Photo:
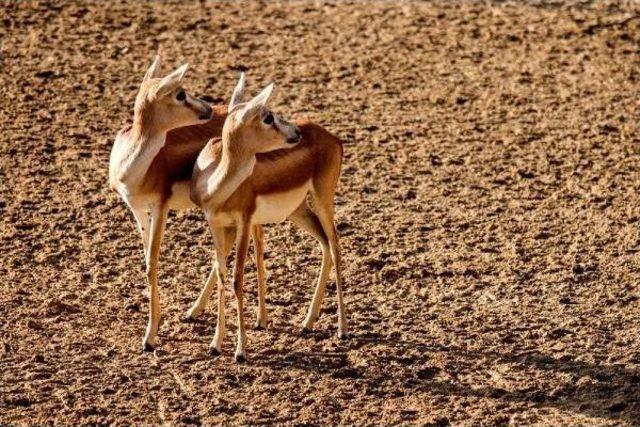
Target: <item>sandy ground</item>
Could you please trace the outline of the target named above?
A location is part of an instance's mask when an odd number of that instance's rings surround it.
[[[461,425],[640,425],[640,310],[638,297],[640,197],[639,160],[640,19],[616,26],[591,26],[621,21],[633,14],[626,3],[582,2],[571,4],[370,3],[163,3],[55,4],[3,3],[0,30],[0,276],[0,424],[252,424],[263,423]],[[313,240],[285,224],[267,228],[269,330],[249,332],[247,364],[233,363],[235,320],[232,314],[224,354],[214,359],[205,353],[213,334],[215,311],[213,304],[196,324],[179,321],[198,293],[212,264],[212,242],[199,211],[171,214],[161,259],[162,342],[155,354],[140,353],[147,306],[142,248],[129,211],[107,184],[108,157],[115,131],[131,120],[135,91],[158,45],[172,67],[189,61],[186,87],[221,104],[229,98],[239,70],[247,70],[252,90],[277,81],[273,107],[288,117],[308,117],[345,139],[345,159],[336,202],[343,247],[350,340],[337,340],[335,288],[332,284],[316,331],[306,336],[300,332],[321,258]],[[255,319],[256,271],[251,262],[246,284],[250,323]],[[228,311],[234,314],[235,304],[228,291]]]

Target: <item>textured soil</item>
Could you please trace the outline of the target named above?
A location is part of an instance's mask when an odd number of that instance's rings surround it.
[[[640,302],[638,298],[640,235],[639,151],[640,25],[629,2],[517,3],[273,3],[39,3],[17,2],[3,5],[0,27],[0,372],[0,424],[249,424],[572,425],[640,425]],[[273,80],[278,84],[272,107],[288,117],[308,117],[345,139],[345,158],[336,201],[338,225],[342,238],[350,339],[337,339],[335,286],[331,284],[316,331],[302,335],[301,326],[312,292],[321,257],[315,242],[286,223],[267,228],[269,329],[249,332],[247,364],[234,363],[235,302],[228,291],[229,330],[223,355],[212,359],[206,351],[214,330],[215,304],[193,325],[179,320],[198,294],[212,264],[212,240],[199,211],[171,214],[161,257],[160,282],[163,315],[157,352],[140,353],[148,308],[142,249],[130,212],[107,184],[108,157],[115,132],[131,120],[136,88],[159,45],[169,67],[191,63],[184,86],[221,104],[228,99],[240,70],[247,70],[252,91]],[[251,261],[246,282],[249,323],[255,319],[256,271]]]

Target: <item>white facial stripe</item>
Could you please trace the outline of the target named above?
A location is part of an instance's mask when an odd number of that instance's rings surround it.
[[[190,95],[190,94],[185,91],[186,97],[184,101],[183,101],[186,107],[199,114],[205,112],[206,108],[203,101]]]
[[[287,138],[291,138],[295,136],[296,135],[296,131],[295,126],[281,120],[278,116],[274,114],[274,123],[276,127],[277,130],[286,135]]]

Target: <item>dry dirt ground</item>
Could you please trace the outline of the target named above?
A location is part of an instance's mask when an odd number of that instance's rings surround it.
[[[640,19],[612,26],[635,13],[629,3],[587,2],[560,4],[413,2],[335,3],[312,2],[62,3],[3,3],[0,30],[0,226],[0,424],[249,424],[574,425],[640,425],[639,160]],[[337,340],[335,288],[332,284],[316,331],[306,336],[300,332],[321,258],[315,242],[286,224],[267,228],[269,330],[249,332],[247,364],[234,363],[235,302],[228,291],[229,329],[224,354],[214,359],[205,352],[213,334],[215,311],[213,304],[196,324],[181,323],[181,316],[197,296],[212,263],[212,242],[199,211],[171,214],[161,259],[162,344],[154,354],[140,352],[147,306],[142,248],[129,211],[107,184],[108,157],[114,134],[131,119],[136,88],[159,45],[170,67],[191,63],[185,86],[219,104],[227,101],[240,70],[247,70],[252,90],[277,81],[273,106],[288,117],[309,116],[345,140],[345,159],[336,204],[343,246],[350,339]],[[256,271],[251,262],[246,283],[249,321],[255,319]]]

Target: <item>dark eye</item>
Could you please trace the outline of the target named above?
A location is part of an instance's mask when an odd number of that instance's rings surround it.
[[[180,91],[176,96],[176,98],[177,100],[182,102],[183,101],[186,99],[186,93],[184,91]]]
[[[263,119],[263,122],[268,125],[272,125],[274,122],[274,117],[272,113],[268,113]]]

